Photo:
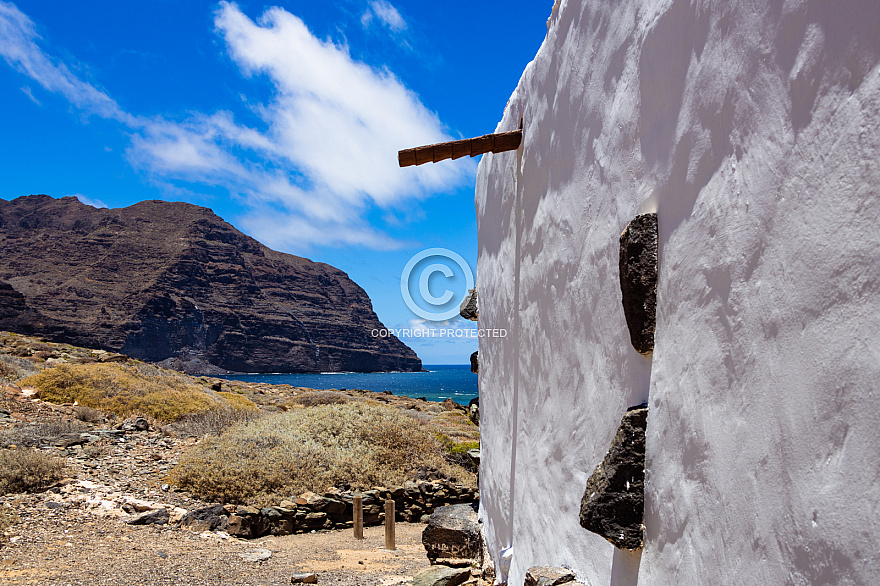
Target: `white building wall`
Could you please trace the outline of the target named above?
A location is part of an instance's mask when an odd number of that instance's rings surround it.
[[[588,584],[876,584],[880,571],[880,115],[880,3],[875,0],[563,0],[552,18],[547,38],[509,101],[498,131],[514,130],[523,118],[524,142],[518,151],[484,156],[478,173],[476,204],[479,227],[478,284],[481,328],[507,328],[508,338],[483,338],[480,345],[481,435],[482,439],[481,512],[490,553],[510,585],[522,584],[526,570],[533,565],[568,565]],[[579,505],[588,476],[604,456],[626,408],[648,400],[645,543],[642,553],[624,553],[579,526]],[[656,345],[653,357],[643,358],[631,346],[619,297],[618,235],[637,213],[657,210],[660,233]],[[509,574],[504,573],[501,551],[511,546]]]

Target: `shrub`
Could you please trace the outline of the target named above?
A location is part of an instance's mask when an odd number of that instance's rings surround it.
[[[23,447],[35,447],[42,442],[52,444],[60,437],[69,434],[77,434],[88,430],[88,426],[79,421],[72,421],[55,420],[38,423],[28,424],[21,423],[6,429],[0,430],[0,447],[14,446]]]
[[[77,405],[74,409],[74,414],[78,420],[89,423],[99,423],[103,421],[105,417],[102,411],[82,405]]]
[[[166,422],[175,421],[186,415],[231,407],[221,394],[211,394],[203,387],[195,385],[184,375],[133,361],[125,364],[109,363],[73,365],[63,364],[43,371],[22,381],[22,385],[29,385],[38,389],[38,397],[44,400],[57,403],[76,402],[87,407],[109,412],[124,417],[136,414],[147,415]],[[236,405],[242,405],[248,399],[236,397]]]
[[[26,359],[13,356],[8,354],[0,353],[0,382],[14,382],[24,377],[30,376],[40,371],[33,363]]]
[[[206,499],[257,504],[273,504],[282,498],[308,491],[322,492],[330,486],[348,484],[355,488],[400,484],[420,468],[433,467],[445,474],[473,483],[473,477],[460,468],[451,465],[442,458],[445,451],[437,436],[415,421],[398,413],[396,409],[359,402],[336,405],[324,405],[270,416],[232,428],[218,438],[207,438],[185,454],[169,476],[171,482]]]
[[[197,414],[187,415],[164,428],[166,433],[175,436],[194,436],[199,437],[207,435],[218,436],[235,424],[252,421],[262,416],[262,412],[255,405],[253,409],[248,408],[242,409],[231,408],[217,409]]]
[[[39,451],[23,449],[15,450],[0,450],[0,494],[39,490],[49,486],[63,477],[65,466],[64,460],[51,456]]]
[[[346,403],[351,397],[338,391],[328,390],[316,390],[303,393],[293,398],[292,402],[308,407],[312,407],[321,405],[340,404]]]
[[[479,441],[473,441],[457,442],[441,433],[438,433],[438,437],[442,444],[445,450],[445,459],[452,464],[460,466],[472,472],[478,472],[478,467],[468,453],[471,449],[479,449],[480,445]]]
[[[258,406],[243,395],[231,392],[219,392],[216,394],[220,395],[229,407],[234,410],[239,410],[256,412],[259,411]]]

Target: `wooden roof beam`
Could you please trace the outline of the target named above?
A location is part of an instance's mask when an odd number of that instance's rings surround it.
[[[522,129],[513,131],[486,135],[474,138],[435,144],[402,150],[398,152],[399,167],[403,167],[423,164],[429,162],[437,162],[447,159],[455,159],[468,155],[473,157],[489,152],[498,153],[518,149],[522,140]]]

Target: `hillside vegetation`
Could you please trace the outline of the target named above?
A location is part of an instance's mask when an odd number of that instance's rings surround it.
[[[234,426],[219,437],[205,439],[184,455],[169,477],[171,482],[203,498],[232,502],[275,502],[307,491],[322,492],[331,486],[349,485],[353,488],[399,485],[419,474],[434,473],[473,485],[474,475],[446,460],[447,451],[433,427],[399,413],[396,409],[365,402],[354,402],[343,404],[327,404],[270,416]]]

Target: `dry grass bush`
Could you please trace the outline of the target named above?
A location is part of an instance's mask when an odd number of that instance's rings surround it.
[[[34,365],[31,361],[18,357],[7,354],[0,353],[0,382],[15,382],[22,378],[30,376],[39,372],[39,368]]]
[[[250,423],[235,426],[219,437],[205,439],[182,457],[179,464],[169,475],[169,481],[203,498],[228,502],[246,502],[260,506],[277,503],[280,499],[309,491],[322,492],[330,486],[348,484],[355,488],[400,484],[421,468],[432,467],[461,482],[473,485],[476,479],[462,468],[449,464],[444,458],[445,449],[435,433],[392,408],[359,402],[336,405],[324,405],[266,417]]]
[[[135,414],[146,415],[165,422],[175,421],[187,415],[236,407],[227,403],[221,395],[209,391],[202,386],[193,384],[190,378],[179,373],[132,361],[128,363],[106,363],[73,365],[63,364],[43,371],[22,381],[22,385],[29,385],[38,389],[38,397],[44,400],[57,403],[69,403],[75,401],[84,406],[112,413],[124,417]],[[236,406],[248,399],[236,397]]]
[[[74,409],[74,414],[78,420],[89,423],[100,423],[104,421],[105,415],[102,411],[82,405],[77,405]]]
[[[65,461],[39,451],[23,449],[15,450],[0,450],[0,494],[16,493],[39,490],[47,487],[64,477]]]
[[[29,424],[25,423],[16,424],[15,426],[0,430],[0,447],[14,446],[21,447],[35,447],[42,443],[52,444],[56,439],[67,434],[76,434],[88,431],[89,427],[80,421],[72,421],[55,420]]]
[[[338,391],[328,390],[316,390],[314,391],[308,391],[299,395],[292,399],[292,402],[307,407],[312,407],[321,405],[342,404],[347,403],[352,397]]]
[[[214,409],[210,411],[185,416],[163,428],[166,434],[179,437],[187,437],[218,436],[235,424],[244,423],[260,418],[263,414],[257,407],[240,409],[235,408]]]

